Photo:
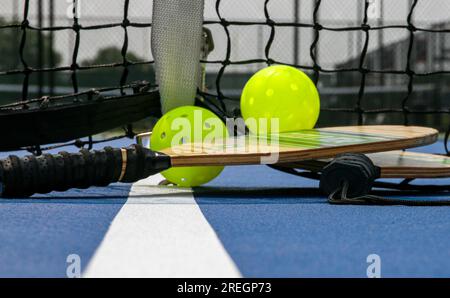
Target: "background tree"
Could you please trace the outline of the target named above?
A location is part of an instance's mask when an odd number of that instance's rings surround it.
[[[98,65],[116,63],[122,63],[123,61],[121,49],[117,47],[112,46],[105,48],[99,50],[96,55],[93,59],[87,59],[82,61],[81,65],[86,66]],[[134,62],[139,61],[143,61],[143,59],[139,58],[135,53],[131,52],[127,52],[126,56],[128,60]]]
[[[122,77],[124,69],[123,67],[117,67],[111,68],[95,68],[79,74],[79,82],[87,86],[97,87],[102,86],[116,86]],[[96,54],[94,58],[84,60],[79,64],[82,66],[92,66],[118,63],[122,63],[123,59],[120,47],[111,46],[106,48],[100,49]],[[144,64],[142,65],[133,65],[128,67],[127,83],[144,80],[154,82],[155,78],[153,68],[150,64]],[[129,61],[133,62],[146,61],[133,52],[128,51],[126,56]]]

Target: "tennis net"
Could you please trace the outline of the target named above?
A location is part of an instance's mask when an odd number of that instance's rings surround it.
[[[450,72],[450,21],[444,12],[450,8],[449,1],[403,0],[396,1],[358,0],[326,1],[322,0],[286,1],[266,0],[241,1],[237,0],[205,0],[205,27],[210,30],[216,48],[202,61],[206,71],[206,88],[199,94],[208,106],[223,117],[239,116],[239,95],[245,83],[255,71],[271,64],[285,64],[294,66],[308,73],[317,85],[321,94],[322,108],[320,126],[367,124],[413,124],[433,126],[448,134],[450,127],[450,94],[448,76]],[[107,88],[123,94],[128,86],[137,80],[154,87],[154,61],[150,45],[152,22],[152,0],[78,1],[64,2],[51,0],[21,1],[1,1],[0,35],[5,42],[0,60],[0,92],[3,104],[23,103],[37,98],[76,94],[95,88]],[[120,136],[132,137],[135,133],[131,126],[126,126],[126,133]]]

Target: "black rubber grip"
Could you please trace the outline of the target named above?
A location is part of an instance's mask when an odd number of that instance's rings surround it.
[[[93,186],[104,187],[112,183],[119,182],[132,183],[148,177],[170,168],[171,164],[169,156],[146,149],[137,144],[125,149],[116,149],[108,147],[100,151],[94,151],[82,150],[78,153],[61,152],[55,155],[45,154],[41,156],[27,156],[22,158],[11,156],[0,161],[0,191],[1,197],[28,197],[36,193],[45,194],[54,191],[66,191],[72,188],[85,189]],[[122,159],[125,153],[126,159]]]

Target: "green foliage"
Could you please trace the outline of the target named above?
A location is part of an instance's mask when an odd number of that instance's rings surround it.
[[[50,37],[48,33],[27,29],[25,33],[26,40],[23,55],[24,60],[27,65],[34,68],[38,67],[39,55],[38,47],[39,45],[39,34],[42,34],[43,56],[43,63],[42,67],[47,68],[56,66],[62,61],[62,56],[51,47],[50,41]],[[0,70],[9,70],[22,69],[23,65],[20,59],[20,45],[23,35],[23,31],[19,28],[6,28],[0,29]],[[5,25],[6,23],[5,19],[0,18],[0,25]],[[53,55],[54,64],[50,66],[50,55]]]
[[[79,72],[78,77],[78,81],[80,85],[97,87],[102,86],[118,85],[122,77],[124,71],[124,67],[117,67],[111,68],[94,68],[87,71]],[[99,50],[94,58],[81,61],[80,66],[92,66],[119,63],[123,63],[123,59],[121,49],[113,46]],[[154,74],[152,65],[145,64],[143,65],[137,65],[129,66],[128,68],[127,83],[139,80],[155,81]],[[133,52],[127,52],[127,59],[132,62],[144,61]]]
[[[82,61],[81,65],[85,66],[90,65],[99,65],[117,63],[121,63],[123,60],[122,56],[121,49],[111,46],[113,47],[102,48],[104,49],[99,50],[94,58],[90,60],[86,60]],[[142,61],[142,59],[138,57],[135,53],[131,52],[128,52],[126,57],[130,61],[136,62],[137,61]]]

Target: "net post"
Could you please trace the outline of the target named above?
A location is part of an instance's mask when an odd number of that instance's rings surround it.
[[[37,57],[38,79],[38,96],[41,97],[43,96],[44,80],[44,75],[42,71],[44,63],[44,49],[43,34],[41,30],[39,30],[37,34],[38,34],[38,46],[37,53],[38,57]],[[38,0],[37,2],[38,10],[38,25],[39,29],[43,29],[43,2],[42,0]]]

